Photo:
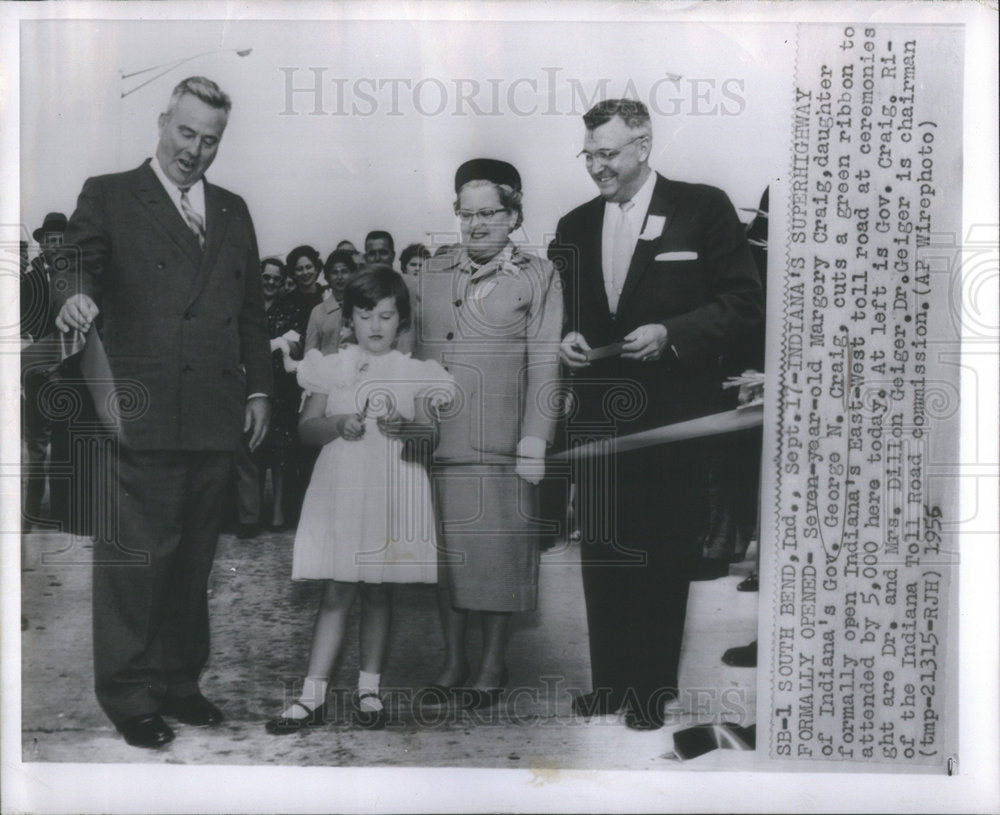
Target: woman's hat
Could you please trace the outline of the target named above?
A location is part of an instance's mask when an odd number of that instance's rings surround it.
[[[62,212],[50,212],[44,217],[43,225],[32,233],[33,239],[37,242],[41,242],[45,234],[50,233],[64,233],[67,225],[67,217]]]
[[[521,189],[521,178],[516,168],[508,162],[487,158],[477,158],[465,162],[458,169],[455,176],[455,192],[459,192],[463,185],[472,180],[485,180],[493,183],[506,185],[518,191]]]

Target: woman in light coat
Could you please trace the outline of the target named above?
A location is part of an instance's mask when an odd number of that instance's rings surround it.
[[[460,395],[440,419],[440,437],[432,469],[440,519],[439,607],[446,649],[445,663],[433,684],[426,687],[423,701],[445,703],[450,697],[469,708],[486,708],[500,701],[507,678],[504,657],[511,614],[535,608],[538,582],[538,484],[543,474],[545,450],[555,434],[554,390],[558,381],[558,347],[562,330],[562,298],[557,275],[548,261],[519,249],[509,238],[523,219],[520,175],[511,164],[491,159],[475,159],[462,165],[455,175],[456,204],[463,241],[437,254],[420,277],[420,326],[416,355],[438,361],[456,378]],[[482,657],[473,669],[467,658],[466,641],[469,614],[479,611],[483,638]]]

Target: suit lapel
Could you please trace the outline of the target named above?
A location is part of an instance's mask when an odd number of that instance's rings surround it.
[[[658,174],[650,204],[643,226],[643,233],[651,216],[664,217],[664,224],[661,232],[650,239],[645,240],[640,237],[630,263],[629,270],[624,283],[617,310],[619,314],[623,311],[623,307],[646,273],[661,243],[661,238],[670,230],[676,203],[670,195],[668,181]]]
[[[602,236],[605,202],[603,198],[599,197],[593,200],[592,205],[587,211],[583,226],[583,233],[579,244],[580,254],[581,284],[590,287],[590,294],[605,312],[610,312],[604,280],[602,257]]]
[[[198,273],[193,284],[189,299],[189,303],[194,301],[202,292],[217,258],[232,214],[225,204],[219,188],[204,180],[206,220],[205,248],[203,252],[199,252]]]
[[[199,267],[202,261],[202,253],[196,237],[181,215],[151,168],[148,160],[139,169],[138,180],[133,193],[152,217],[187,256],[195,268]]]

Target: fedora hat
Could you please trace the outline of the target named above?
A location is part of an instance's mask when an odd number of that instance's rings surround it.
[[[34,240],[40,243],[46,233],[61,233],[65,232],[67,224],[67,219],[64,213],[58,212],[50,212],[45,217],[42,226],[35,230],[32,234]]]

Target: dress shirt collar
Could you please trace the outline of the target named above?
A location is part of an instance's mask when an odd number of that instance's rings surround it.
[[[184,217],[180,204],[181,198],[181,190],[166,174],[160,165],[155,154],[150,163],[152,169],[180,214]],[[204,181],[202,177],[188,189],[188,200],[193,210],[205,220],[205,206]]]
[[[644,225],[654,191],[656,180],[656,173],[651,171],[642,185],[636,193],[630,200],[635,205],[627,214],[632,227],[632,234],[638,239]],[[617,215],[618,205],[608,203],[606,207],[606,214],[608,209],[612,209],[612,214]]]

